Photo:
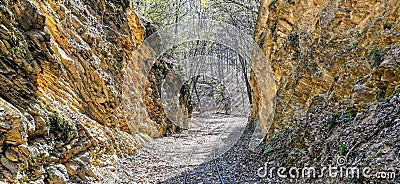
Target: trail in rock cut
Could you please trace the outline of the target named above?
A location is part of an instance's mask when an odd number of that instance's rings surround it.
[[[252,133],[247,124],[247,117],[231,115],[215,114],[205,114],[200,116],[196,116],[191,124],[189,129],[177,134],[168,137],[158,138],[144,146],[137,154],[124,159],[117,170],[117,174],[119,181],[113,181],[120,183],[235,183],[241,181],[258,181],[257,170],[262,164],[261,154],[250,151],[245,142],[250,139]]]

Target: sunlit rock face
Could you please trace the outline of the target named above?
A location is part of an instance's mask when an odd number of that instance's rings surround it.
[[[271,65],[277,90],[276,97],[274,119],[266,128],[273,142],[268,145],[271,153],[269,157],[287,164],[321,163],[325,160],[340,155],[347,155],[350,163],[355,163],[357,159],[363,159],[372,160],[378,168],[394,166],[399,165],[399,135],[398,131],[399,121],[398,99],[400,86],[400,1],[297,1],[267,0],[262,2],[255,34],[255,40],[263,50],[267,58],[266,62]],[[266,92],[263,86],[259,85],[255,94],[259,99]],[[284,150],[280,156],[276,155],[272,150]],[[263,115],[262,108],[258,108]]]
[[[169,135],[180,131],[187,128],[190,121],[190,117],[192,116],[193,107],[193,103],[190,88],[188,84],[177,83],[172,87],[177,90],[176,94],[172,94],[174,97],[171,103],[167,103],[166,98],[168,92],[166,88],[167,85],[165,81],[171,79],[168,77],[174,76],[180,79],[180,75],[175,71],[173,63],[168,61],[166,58],[162,58],[154,63],[147,76],[148,83],[148,87],[146,89],[146,93],[145,100],[146,108],[151,120],[155,121],[160,127],[159,132],[164,135]],[[177,114],[179,114],[184,117],[186,118],[181,120],[172,117]],[[172,106],[176,108],[172,108]]]
[[[31,181],[55,183],[104,180],[111,171],[115,170],[115,163],[120,156],[135,153],[141,144],[152,137],[160,136],[163,127],[150,119],[145,107],[145,93],[148,83],[144,74],[140,72],[141,63],[133,63],[127,72],[126,67],[132,60],[132,55],[144,38],[145,32],[129,1],[97,0],[56,1],[32,0],[34,1],[22,0],[12,1],[4,0],[0,5],[0,120],[0,181],[8,182],[15,181]],[[121,105],[124,100],[129,102],[129,109]]]

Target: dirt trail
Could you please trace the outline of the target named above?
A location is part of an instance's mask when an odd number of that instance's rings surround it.
[[[144,146],[137,154],[123,160],[121,164],[121,168],[117,168],[117,175],[121,175],[118,183],[159,183],[175,177],[184,180],[185,174],[190,170],[194,170],[202,164],[213,161],[213,159],[222,155],[226,152],[238,141],[246,127],[247,122],[247,118],[232,115],[214,114],[208,114],[194,118],[189,129],[169,137],[158,138]],[[207,176],[203,179],[207,180]],[[201,180],[201,175],[199,179]]]

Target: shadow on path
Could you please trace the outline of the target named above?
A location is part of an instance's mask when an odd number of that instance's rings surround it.
[[[247,125],[243,133],[236,143],[226,152],[221,155],[190,170],[182,173],[181,174],[163,181],[160,183],[232,183],[265,183],[272,182],[267,179],[260,178],[257,174],[257,170],[264,165],[265,158],[264,157],[263,143],[261,144],[253,151],[249,149],[249,143],[254,130],[251,126]]]

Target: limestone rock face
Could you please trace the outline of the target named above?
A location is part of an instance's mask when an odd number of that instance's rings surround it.
[[[271,65],[277,90],[275,101],[274,121],[268,123],[264,128],[268,130],[270,139],[282,138],[270,144],[268,155],[272,152],[270,157],[283,163],[309,164],[314,163],[320,164],[325,159],[338,155],[347,154],[349,161],[355,163],[357,159],[365,159],[369,155],[373,161],[390,156],[392,160],[387,160],[387,166],[397,166],[399,158],[398,149],[394,145],[398,144],[398,130],[399,122],[394,119],[400,115],[396,105],[400,86],[400,1],[300,1],[266,0],[262,2],[256,29],[255,39],[266,55],[267,63]],[[258,86],[255,96],[261,99],[263,95],[268,92],[257,79],[252,82]],[[389,152],[376,155],[373,150],[378,148],[367,147],[375,142],[375,147],[383,148],[386,144]],[[268,113],[261,108],[256,108],[261,116]],[[279,156],[275,155],[272,150],[278,151],[283,150],[284,154]],[[262,107],[262,99],[254,102]],[[345,153],[339,152],[340,148]]]
[[[96,168],[112,167],[118,157],[134,153],[143,141],[161,135],[162,127],[150,119],[145,107],[146,76],[140,72],[126,72],[127,63],[133,62],[132,55],[144,38],[144,30],[129,1],[97,0],[58,1],[54,0],[21,0],[11,1],[5,0],[0,3],[0,112],[0,180],[5,182],[20,181],[30,181],[56,183],[102,181],[103,174]],[[130,103],[136,108],[126,109],[121,103],[126,96],[123,92],[126,87],[136,90],[129,95]]]

